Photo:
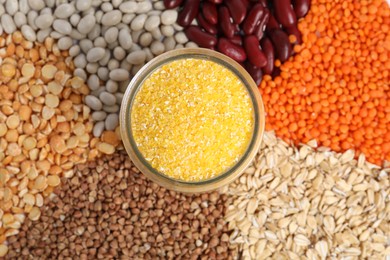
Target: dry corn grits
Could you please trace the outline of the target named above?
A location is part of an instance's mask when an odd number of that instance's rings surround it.
[[[110,156],[103,157],[87,164],[76,166],[75,173],[71,179],[63,180],[63,184],[45,204],[41,219],[35,222],[26,220],[21,229],[19,236],[10,238],[7,259],[167,259],[232,259],[238,253],[228,248],[229,235],[223,217],[227,196],[215,192],[189,196],[169,191],[150,181],[133,166],[126,153],[122,151]]]
[[[390,254],[390,165],[382,169],[373,164],[366,162],[363,154],[359,155],[358,160],[354,160],[354,153],[351,149],[343,153],[335,153],[324,147],[317,148],[317,141],[311,141],[299,148],[289,146],[271,132],[266,132],[258,155],[253,163],[239,179],[223,190],[233,201],[228,207],[225,217],[231,234],[229,238],[230,246],[242,250],[242,259],[383,259]]]
[[[151,74],[144,82],[136,96],[132,109],[131,118],[131,125],[134,138],[139,149],[147,161],[160,172],[176,179],[188,181],[196,181],[208,179],[222,173],[234,165],[240,158],[247,148],[252,136],[254,111],[252,102],[244,84],[232,71],[214,62],[200,59],[180,59],[164,65]]]
[[[34,222],[39,218],[41,213],[39,208],[43,206],[44,198],[51,194],[54,188],[60,184],[60,177],[72,177],[74,165],[85,162],[96,157],[99,153],[96,147],[103,144],[112,145],[108,143],[98,143],[98,139],[90,137],[93,126],[90,115],[90,109],[82,103],[83,97],[88,94],[89,89],[80,78],[72,76],[73,64],[66,51],[60,51],[52,38],[47,38],[43,44],[29,42],[23,39],[20,32],[16,32],[11,35],[0,37],[0,257],[7,252],[7,246],[3,244],[9,237],[17,234],[26,217]],[[113,141],[112,134],[106,133],[106,141]]]
[[[390,7],[384,0],[364,1],[325,1],[313,0],[309,14],[297,25],[302,33],[303,45],[295,47],[296,55],[280,66],[281,74],[273,80],[266,75],[259,87],[265,103],[267,115],[267,130],[275,129],[277,135],[287,141],[292,140],[295,144],[304,143],[314,138],[322,145],[326,146],[337,152],[354,149],[357,155],[364,152],[368,161],[381,165],[385,160],[390,161],[390,87],[389,82],[390,60]]]

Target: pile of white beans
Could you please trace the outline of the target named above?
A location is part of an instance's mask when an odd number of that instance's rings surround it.
[[[191,47],[196,47],[195,43],[189,42],[181,27],[176,24],[177,10],[166,10],[162,1],[143,0],[139,1],[113,0],[0,0],[0,34],[6,33],[10,34],[19,29],[27,40],[43,42],[46,37],[58,38],[58,47],[62,50],[68,50],[74,61],[75,69],[74,74],[80,77],[86,81],[91,91],[84,101],[93,111],[92,117],[95,122],[93,132],[94,136],[100,136],[104,130],[114,130],[118,125],[118,115],[123,95],[130,80],[144,64],[159,54],[176,48]]]

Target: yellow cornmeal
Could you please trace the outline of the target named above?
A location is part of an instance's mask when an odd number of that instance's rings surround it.
[[[252,137],[254,125],[254,114],[252,101],[244,85],[234,73],[222,66],[214,62],[200,59],[181,59],[169,63],[157,69],[144,82],[135,98],[131,115],[131,125],[135,142],[139,150],[154,169],[172,178],[187,181],[197,181],[209,179],[224,172],[236,164],[246,150]]]

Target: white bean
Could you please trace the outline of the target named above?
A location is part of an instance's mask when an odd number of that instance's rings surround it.
[[[11,34],[16,31],[16,26],[12,18],[9,14],[6,13],[1,16],[1,23],[4,30],[7,34]]]
[[[122,2],[124,3],[120,4],[119,9],[122,13],[136,13],[138,10],[138,4],[136,2],[132,1],[128,1],[126,2]]]
[[[88,63],[86,67],[87,72],[91,73],[89,74],[94,74],[98,72],[99,66],[99,64],[97,63]]]
[[[162,1],[157,1],[159,2],[155,2],[153,5],[153,9],[156,10],[164,10],[165,8],[164,2]]]
[[[141,14],[139,15],[133,19],[130,26],[133,31],[141,30],[144,26],[145,22],[147,18],[147,15],[145,14]]]
[[[45,4],[43,0],[28,0],[28,5],[29,3],[30,8],[36,11],[39,11],[45,7]]]
[[[27,24],[27,18],[25,14],[19,11],[20,12],[18,12],[14,15],[14,19],[15,25],[19,28],[20,28],[24,25]]]
[[[141,46],[146,47],[150,45],[153,40],[152,34],[148,32],[144,32],[140,37],[139,42]]]
[[[94,74],[91,74],[88,78],[87,84],[88,86],[91,90],[95,90],[99,88],[100,84],[98,76]]]
[[[37,38],[38,42],[43,42],[50,34],[52,30],[50,29],[52,28],[46,28],[48,29],[40,30],[39,30],[37,34]]]
[[[158,28],[160,24],[160,17],[155,15],[151,15],[153,16],[149,16],[145,22],[144,28],[148,31],[150,31],[150,32]]]
[[[103,106],[102,102],[96,97],[91,95],[87,95],[85,98],[85,102],[91,109],[96,110],[101,110]]]
[[[116,99],[114,95],[108,92],[102,92],[101,94],[100,92],[99,98],[104,105],[111,106],[116,104]]]
[[[72,30],[72,26],[70,24],[67,20],[59,19],[55,19],[53,23],[53,28],[58,32],[65,35],[70,34]]]
[[[79,14],[76,13],[72,15],[71,16],[69,20],[72,25],[72,26],[77,27],[78,23],[79,23],[81,18]]]
[[[146,55],[144,51],[143,50],[140,50],[132,52],[127,56],[126,60],[131,64],[137,65],[140,64],[144,64],[146,59]]]
[[[78,68],[74,70],[73,75],[81,78],[84,80],[88,79],[87,78],[87,75],[84,69]]]
[[[137,6],[137,10],[136,13],[141,14],[148,13],[151,9],[152,11],[152,3],[149,1],[142,1],[144,2],[139,2]]]
[[[62,50],[67,50],[72,46],[73,42],[72,38],[68,37],[64,37],[60,38],[57,44],[59,49]]]
[[[114,113],[108,115],[105,121],[105,126],[106,130],[112,131],[113,130],[119,125],[119,118],[118,114],[114,112]]]
[[[155,55],[157,56],[158,55],[162,54],[164,52],[165,48],[164,44],[159,41],[155,41],[151,44],[150,48],[151,52]]]
[[[161,31],[162,35],[166,37],[170,37],[174,35],[175,31],[173,27],[170,25],[162,25],[161,27]]]
[[[110,79],[114,80],[115,81],[123,81],[129,79],[129,72],[127,70],[123,69],[113,69],[109,74]]]
[[[12,16],[17,12],[19,8],[19,4],[17,0],[6,0],[5,5],[5,9],[8,14]]]
[[[55,9],[54,15],[58,18],[63,19],[70,17],[75,11],[75,9],[74,5],[68,4],[69,3],[65,3],[60,5]]]
[[[135,14],[124,14],[122,17],[122,23],[126,24],[130,24],[134,18],[135,16]]]
[[[96,62],[100,60],[104,57],[105,53],[105,49],[100,47],[95,47],[91,49],[88,52],[86,57],[88,62]]]
[[[96,121],[100,121],[105,120],[105,119],[107,115],[107,113],[103,111],[95,111],[94,113],[93,111],[91,118],[92,116],[92,119]]]
[[[108,69],[104,67],[100,67],[97,72],[98,75],[101,80],[106,81],[109,79],[109,71]]]
[[[126,50],[130,49],[133,43],[132,38],[128,30],[124,29],[121,29],[119,33],[119,43],[122,48]]]
[[[102,134],[104,130],[105,126],[105,122],[103,121],[98,121],[100,122],[96,122],[93,128],[93,135],[96,137],[100,137]]]
[[[180,44],[184,44],[189,41],[188,40],[188,39],[184,32],[177,32],[174,37],[175,37],[176,42]]]
[[[104,12],[109,12],[113,10],[113,8],[112,4],[108,2],[105,2],[101,4],[100,9]]]
[[[69,55],[72,57],[74,57],[80,53],[80,46],[78,45],[73,45],[69,50]]]
[[[81,34],[77,29],[72,28],[72,30],[69,36],[73,39],[78,40],[86,39],[84,38],[86,37],[85,34]]]
[[[87,61],[85,55],[86,54],[81,53],[75,57],[73,62],[74,62],[75,67],[80,68],[85,68],[87,65]]]
[[[104,37],[105,41],[109,44],[114,42],[116,41],[118,37],[119,31],[116,27],[109,27],[111,28],[107,29],[104,35]]]
[[[161,32],[159,28],[157,28],[152,31],[151,32],[152,35],[155,40],[161,40],[162,36]]]
[[[107,43],[103,37],[100,36],[98,37],[94,40],[94,46],[96,47],[100,47],[105,48],[107,45]]]
[[[28,25],[24,25],[21,27],[21,31],[23,35],[26,39],[27,40],[33,42],[36,40],[36,34],[34,30]]]
[[[104,26],[113,26],[119,23],[121,23],[120,22],[122,18],[122,13],[118,10],[115,10],[108,12],[103,15],[101,22]]]
[[[116,93],[118,90],[118,84],[117,82],[110,79],[110,80],[107,81],[106,86],[106,90],[111,93]],[[118,65],[119,67],[119,64]]]
[[[171,25],[175,23],[177,19],[178,15],[178,12],[175,10],[166,10],[162,12],[161,16],[161,20],[162,24],[167,25]]]
[[[87,15],[82,18],[77,26],[77,30],[81,33],[83,34],[87,34],[92,31],[96,23],[96,19],[95,16],[91,15]]]
[[[79,11],[84,11],[88,10],[91,6],[92,4],[92,0],[76,0],[76,9]]]
[[[58,39],[64,36],[64,35],[56,31],[51,31],[50,33],[50,37],[55,38],[53,39]]]
[[[117,59],[119,61],[123,60],[126,56],[126,54],[125,50],[121,47],[117,46],[119,47],[115,47],[113,53],[113,54],[116,60]]]
[[[123,1],[124,0],[112,0],[112,5],[114,8],[118,8]]]
[[[44,14],[39,16],[35,19],[35,25],[40,29],[45,29],[50,28],[52,24],[54,19],[52,15],[48,14]]]
[[[27,15],[27,14],[30,9],[30,7],[27,0],[19,0],[19,11],[26,15]]]
[[[108,113],[115,113],[115,115],[119,115],[116,113],[119,112],[119,106],[117,105],[113,105],[115,106],[103,106],[103,110],[107,112]],[[108,129],[106,130],[110,129],[110,127],[105,129]],[[107,117],[106,120],[107,122]],[[112,130],[114,130],[113,128]],[[117,124],[118,126],[118,123]],[[107,128],[107,125],[106,126]]]

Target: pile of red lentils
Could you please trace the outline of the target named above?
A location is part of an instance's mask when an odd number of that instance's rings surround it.
[[[266,75],[259,87],[266,105],[268,130],[275,130],[277,135],[288,142],[305,143],[314,138],[321,144],[339,153],[353,148],[358,155],[363,152],[369,161],[378,165],[390,160],[390,32],[390,9],[387,3],[381,0],[367,1],[323,1],[313,0],[310,12],[300,21],[298,26],[302,34],[303,43],[293,49],[297,54],[282,65],[276,61],[281,71],[280,76],[273,79]]]

